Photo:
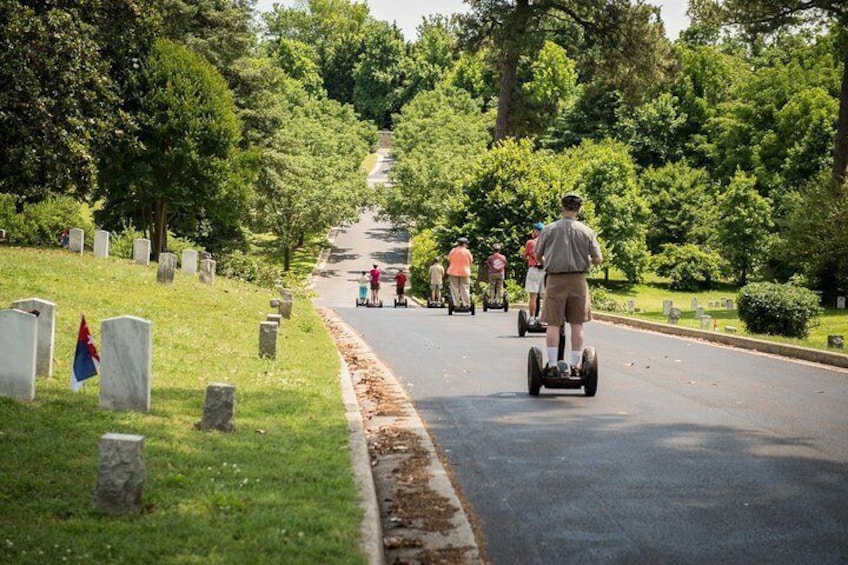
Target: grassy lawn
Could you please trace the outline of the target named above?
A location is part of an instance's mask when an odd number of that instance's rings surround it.
[[[218,277],[214,286],[201,285],[196,278],[178,275],[173,286],[156,284],[156,266],[141,267],[124,260],[74,256],[61,251],[0,248],[0,303],[36,296],[57,304],[54,377],[38,377],[35,402],[26,403],[0,398],[0,563],[118,562],[122,563],[363,563],[356,536],[361,517],[350,467],[346,426],[338,381],[339,361],[333,344],[309,302],[297,300],[292,319],[281,326],[277,361],[258,359],[258,325],[269,311],[270,291]],[[115,412],[99,409],[97,376],[78,394],[68,389],[80,313],[85,315],[98,345],[101,320],[127,314],[151,320],[153,329],[153,380],[151,413]],[[107,431],[144,435],[147,478],[144,494],[145,513],[137,517],[105,518],[92,511],[92,495],[96,482],[99,439]],[[236,386],[236,433],[200,433],[192,428],[201,417],[207,383],[228,382]]]
[[[657,278],[649,278],[647,283],[632,285],[623,280],[611,277],[611,281],[605,282],[602,277],[590,278],[590,285],[603,287],[607,289],[611,298],[620,304],[626,305],[628,300],[634,300],[636,309],[642,310],[631,316],[655,322],[667,323],[667,316],[662,314],[663,300],[672,300],[675,307],[680,308],[683,313],[678,325],[698,329],[700,324],[691,308],[691,298],[698,298],[698,304],[704,307],[704,313],[711,316],[716,322],[716,329],[721,332],[725,332],[725,326],[737,327],[737,334],[773,341],[820,349],[827,349],[827,335],[842,335],[848,337],[848,311],[844,310],[827,309],[817,320],[817,325],[811,328],[808,338],[804,340],[747,333],[736,309],[708,308],[709,302],[720,302],[723,297],[737,301],[737,288],[730,285],[723,285],[714,290],[695,293],[670,290],[667,283]]]
[[[366,175],[369,174],[376,164],[378,160],[378,153],[373,153],[366,156],[362,163],[361,169]]]

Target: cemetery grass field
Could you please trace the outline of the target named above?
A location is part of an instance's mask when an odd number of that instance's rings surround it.
[[[0,563],[364,563],[356,537],[361,515],[351,471],[345,418],[338,379],[339,361],[333,342],[309,302],[296,300],[292,318],[280,327],[277,362],[258,358],[258,329],[269,310],[272,291],[218,277],[211,288],[177,271],[173,286],[157,284],[155,263],[146,268],[121,259],[106,259],[51,250],[0,248],[0,300],[7,305],[18,299],[36,297],[56,303],[56,329],[53,378],[38,377],[35,400],[28,404],[0,397]],[[81,313],[85,315],[96,344],[100,345],[100,322],[107,318],[130,314],[153,322],[153,374],[150,413],[116,412],[98,408],[98,376],[76,394],[68,386]],[[144,511],[139,517],[103,518],[92,510],[92,494],[96,485],[99,440],[107,431],[143,435],[147,480],[144,491]],[[192,429],[202,416],[206,384],[212,382],[227,382],[236,386],[236,433],[204,433]]]
[[[714,290],[699,292],[677,291],[669,289],[667,283],[658,279],[649,279],[646,283],[633,285],[612,277],[607,283],[601,278],[589,278],[590,285],[605,287],[611,298],[620,304],[626,304],[628,300],[635,300],[635,307],[642,310],[632,315],[625,312],[614,312],[618,315],[630,316],[655,322],[667,323],[667,316],[663,315],[662,300],[670,300],[683,311],[678,325],[696,329],[700,327],[691,308],[691,298],[696,297],[701,305],[705,307],[704,312],[717,321],[717,331],[724,332],[727,325],[737,328],[737,334],[755,338],[813,348],[827,350],[827,335],[842,335],[848,337],[848,310],[825,309],[809,332],[807,339],[799,339],[748,333],[736,310],[707,307],[710,302],[717,302],[724,298],[737,300],[738,289],[731,285],[724,285]]]

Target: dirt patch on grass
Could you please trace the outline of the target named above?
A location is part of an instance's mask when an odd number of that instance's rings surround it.
[[[330,311],[318,309],[349,368],[362,415],[380,513],[386,562],[390,564],[437,564],[454,565],[483,562],[476,543],[469,544],[469,524],[448,481],[446,487],[445,474],[431,441],[405,393],[391,373],[373,354],[366,344]]]

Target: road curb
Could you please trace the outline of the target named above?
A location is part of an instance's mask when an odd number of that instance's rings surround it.
[[[692,338],[718,343],[744,349],[843,368],[848,368],[848,355],[821,350],[745,337],[671,325],[614,315],[605,313],[593,312],[592,315],[595,320],[644,329],[677,336]]]
[[[359,532],[360,544],[369,565],[385,565],[385,559],[383,551],[382,529],[369,453],[360,409],[348,366],[342,355],[338,352],[341,368],[339,375],[348,428],[348,433],[354,478],[359,494],[359,503],[364,513]]]

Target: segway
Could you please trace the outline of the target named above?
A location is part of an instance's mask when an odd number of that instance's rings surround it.
[[[540,313],[541,315],[541,299],[540,295],[537,295],[536,302],[536,307],[537,319],[531,319],[528,312],[523,309],[519,310],[518,317],[518,333],[519,337],[524,337],[526,333],[545,333],[548,325],[537,320]]]
[[[368,299],[366,303],[366,307],[371,308],[382,308],[383,306],[383,302],[384,301],[380,300],[376,303]]]
[[[542,387],[550,389],[576,389],[583,388],[585,396],[592,397],[596,395],[598,380],[598,364],[596,350],[592,347],[583,348],[581,366],[578,375],[571,375],[567,365],[563,362],[565,346],[564,325],[561,329],[558,350],[558,359],[556,375],[546,375],[544,370],[545,366],[543,349],[534,345],[530,350],[528,356],[527,378],[529,395],[538,396]]]
[[[397,297],[394,300],[394,308],[402,307],[404,308],[408,308],[408,301],[405,295]]]
[[[368,306],[368,302],[367,298],[357,298],[356,301],[356,307],[364,306]]]
[[[427,308],[447,308],[447,300],[443,297],[438,301],[428,298],[427,304]]]
[[[488,291],[482,301],[483,309],[484,313],[489,310],[498,310],[503,309],[503,312],[508,312],[509,306],[508,297],[505,290],[502,293],[502,297],[500,301],[490,298],[490,294]]]
[[[473,317],[475,314],[475,304],[473,300],[470,301],[470,305],[460,305],[454,304],[453,300],[450,295],[447,300],[448,315],[453,315],[453,313],[470,313]]]

